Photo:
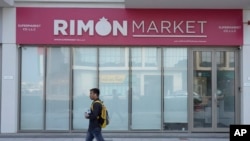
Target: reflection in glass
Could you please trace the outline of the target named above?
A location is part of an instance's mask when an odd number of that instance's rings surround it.
[[[126,48],[100,48],[99,53],[99,65],[100,63],[99,70],[99,85],[101,92],[100,98],[102,99],[109,110],[109,114],[111,122],[110,123],[104,130],[128,130],[128,82],[129,78],[128,71],[128,49]]]
[[[21,117],[20,125],[21,130],[42,130],[43,128],[43,113],[44,115],[43,106],[43,88],[44,78],[43,80],[44,74],[44,48],[32,47],[22,47],[21,52],[22,52],[21,65],[21,109],[20,113]]]
[[[161,59],[160,48],[143,48],[142,51],[145,54],[140,54],[143,56],[138,56],[141,55],[137,52],[141,49],[137,48],[131,48],[131,60],[137,60],[137,62],[133,61],[132,64],[132,91],[132,122],[131,129],[161,129],[161,76],[160,57]],[[138,64],[142,64],[143,62],[147,62],[146,60],[150,61],[143,67],[138,67]],[[136,58],[142,58],[140,63],[139,59]],[[146,67],[150,65],[150,68]]]
[[[226,57],[225,59],[225,53],[223,52],[216,52],[216,56],[217,64],[218,67],[225,67],[226,63],[225,61]]]
[[[97,87],[97,48],[74,48],[73,51],[73,85],[73,129],[76,130],[83,129],[87,129],[88,127],[89,121],[83,117],[83,113],[87,111],[91,105],[91,101],[89,97],[89,90],[92,88]]]
[[[85,66],[85,67],[89,66],[93,66],[94,69],[97,65],[96,66],[97,60],[97,48],[74,48],[74,55],[73,53],[74,59],[74,67],[81,67]]]
[[[69,130],[69,76],[69,48],[65,48],[61,47],[61,48],[54,47],[52,48],[48,48],[47,56],[47,63],[46,90],[46,130]]]
[[[125,58],[124,47],[123,49],[121,48],[107,48],[105,49],[101,48],[100,51],[101,51],[100,56],[100,65],[104,67],[115,67],[113,66],[121,67],[125,65]]]
[[[160,61],[158,62],[158,56],[157,58],[158,53],[156,49],[154,48],[148,48],[143,50],[144,52],[145,59],[144,63],[145,61],[145,66],[150,67],[154,67],[158,65],[156,64],[160,63]]]
[[[194,64],[193,83],[193,104],[194,108],[193,117],[193,124],[194,128],[198,128],[200,127],[207,128],[212,127],[212,74],[211,76],[212,70],[212,53],[210,52],[205,52],[201,51],[199,52],[194,52],[193,56],[194,60]]]
[[[199,52],[199,57],[197,56],[199,59],[198,61],[200,62],[200,66],[203,67],[210,67],[211,65],[211,56],[212,58],[211,54],[212,56],[211,52],[201,51],[203,52]]]
[[[218,59],[224,57],[225,53],[227,56],[228,54],[226,62],[228,62],[227,65],[228,66],[222,66],[217,63],[217,97],[216,95],[217,101],[216,99],[217,105],[217,127],[221,127],[222,128],[229,127],[231,123],[232,125],[234,122],[234,110],[235,112],[234,105],[234,99],[235,99],[234,95],[235,89],[234,91],[235,85],[234,87],[235,77],[235,71],[234,64],[235,62],[234,52],[224,52],[220,51],[222,52],[216,52],[216,54],[219,54],[216,59]]]
[[[234,69],[235,63],[235,59],[234,52],[228,52],[229,58],[229,67],[233,67]]]
[[[203,51],[198,51],[194,52],[193,57],[194,68],[193,75],[193,94],[188,93],[187,86],[187,48],[174,48],[134,47],[129,49],[124,47],[118,48],[103,48],[91,47],[87,48],[55,47],[49,48],[45,59],[45,48],[33,47],[21,47],[21,87],[20,130],[71,130],[70,124],[73,130],[86,130],[88,127],[88,120],[84,119],[83,114],[90,107],[89,90],[94,87],[99,87],[101,91],[100,97],[108,108],[111,122],[104,130],[118,131],[135,130],[187,130],[188,118],[188,98],[192,97],[194,101],[189,104],[193,106],[193,122],[194,128],[210,128],[215,125],[220,128],[228,127],[235,122],[235,56],[235,52],[229,52],[219,51],[215,52]],[[70,68],[73,68],[73,83],[69,84]],[[214,74],[214,89],[217,93],[212,92],[212,70]],[[70,66],[70,49],[72,49],[73,66]],[[72,87],[72,105],[68,105],[71,97],[69,87]],[[216,120],[217,123],[212,124],[212,118]],[[212,69],[212,59],[214,64]],[[46,87],[44,82],[46,77]],[[128,90],[131,85],[131,91]],[[214,112],[212,116],[212,107]]]
[[[132,55],[130,56],[134,56],[131,58],[131,61],[134,67],[139,66],[137,67],[142,67],[142,48],[135,48],[134,47],[133,52],[131,52]]]
[[[188,109],[187,104],[188,99],[187,86],[187,49],[185,48],[181,48],[175,49],[171,48],[168,48],[164,49],[164,130],[187,130],[188,117],[187,119],[188,113],[187,114]]]

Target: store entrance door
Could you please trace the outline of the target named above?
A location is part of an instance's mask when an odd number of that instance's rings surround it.
[[[193,71],[191,71],[191,80],[194,82],[190,84],[191,89],[190,102],[192,105],[191,112],[191,116],[192,122],[191,126],[192,131],[199,131],[197,132],[205,131],[212,132],[225,131],[229,131],[230,124],[236,124],[238,117],[236,117],[237,108],[237,102],[239,98],[237,96],[239,92],[238,85],[238,49],[219,49],[194,49],[190,52],[193,60],[191,64]]]

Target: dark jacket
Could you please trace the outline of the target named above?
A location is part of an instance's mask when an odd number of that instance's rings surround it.
[[[96,102],[95,103],[96,99],[95,101],[92,102],[93,106],[93,110],[90,108],[91,111],[89,115],[89,126],[88,131],[90,131],[96,128],[101,128],[100,122],[100,118],[99,120],[98,116],[100,117],[102,109],[102,105],[100,103]],[[97,100],[99,100],[98,98]]]

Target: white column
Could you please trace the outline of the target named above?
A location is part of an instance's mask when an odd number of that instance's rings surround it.
[[[2,73],[1,77],[2,77],[1,108],[1,133],[15,133],[17,132],[18,109],[18,74],[17,76],[18,66],[17,50],[16,39],[16,12],[15,8],[3,8],[2,15],[2,16],[4,20],[2,20],[2,53]]]
[[[249,110],[250,104],[250,67],[249,68],[250,62],[249,63],[250,57],[250,25],[246,24],[247,21],[250,21],[250,10],[245,10],[243,13],[244,28],[244,41],[241,53],[242,58],[242,67],[241,65],[242,71],[242,85],[241,110],[241,123],[244,124],[250,124],[250,114]]]
[[[2,15],[2,8],[0,8],[0,43],[2,43],[2,20],[3,22]]]

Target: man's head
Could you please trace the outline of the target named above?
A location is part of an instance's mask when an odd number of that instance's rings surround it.
[[[91,100],[95,100],[99,98],[100,92],[101,91],[97,88],[93,88],[91,89],[90,90],[90,98]]]

